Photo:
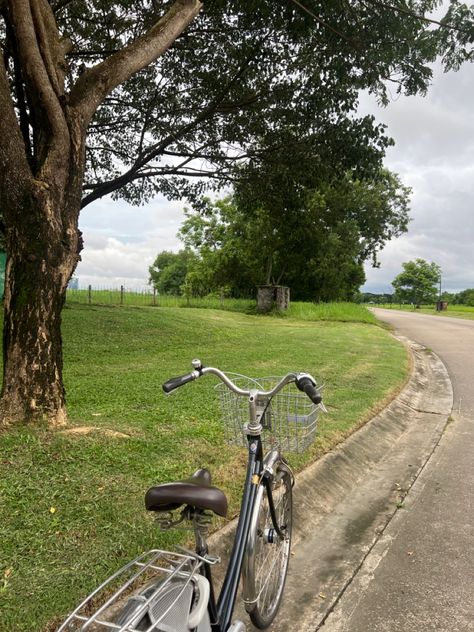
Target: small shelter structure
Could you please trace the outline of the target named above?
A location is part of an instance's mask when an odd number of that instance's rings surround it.
[[[263,285],[257,287],[257,310],[263,313],[268,312],[274,309],[281,311],[287,310],[290,302],[290,288],[285,286],[269,285]]]

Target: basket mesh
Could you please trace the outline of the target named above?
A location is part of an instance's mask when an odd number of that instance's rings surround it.
[[[257,401],[257,416],[263,427],[262,440],[264,448],[268,449],[275,445],[279,445],[283,452],[301,452],[308,448],[314,441],[316,433],[318,406],[312,403],[305,394],[297,391],[294,384],[288,384],[269,401],[260,396]],[[241,446],[247,446],[247,441],[244,426],[249,420],[249,405],[248,398],[234,393],[221,383],[215,387],[220,401],[226,442],[232,445]],[[255,378],[250,378],[243,376],[236,377],[229,374],[232,380],[240,389],[247,390],[255,389],[269,391],[282,379],[277,377]]]

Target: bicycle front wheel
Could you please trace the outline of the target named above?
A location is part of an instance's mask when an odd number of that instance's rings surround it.
[[[243,591],[245,606],[254,625],[260,629],[268,627],[276,616],[282,596],[288,567],[290,552],[292,521],[292,477],[285,467],[279,466],[271,484],[271,490],[275,511],[277,525],[281,535],[279,535],[272,520],[267,490],[264,484],[260,484],[253,513],[243,570]]]

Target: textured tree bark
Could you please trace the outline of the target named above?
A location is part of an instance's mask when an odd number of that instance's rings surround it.
[[[54,427],[66,424],[65,393],[62,376],[61,310],[64,304],[67,283],[77,264],[82,243],[80,233],[77,227],[77,210],[71,209],[69,213],[55,209],[55,202],[46,187],[37,183],[34,191],[25,201],[23,211],[30,221],[19,230],[11,231],[7,234],[7,259],[3,343],[3,387],[0,399],[0,417],[2,426],[6,426],[19,421],[45,421]],[[44,222],[47,215],[54,221]]]
[[[45,420],[55,426],[66,424],[65,395],[62,379],[61,330],[61,310],[64,300],[64,291],[58,274],[51,266],[42,261],[25,259],[21,252],[11,252],[7,266],[7,290],[5,304],[4,327],[4,363],[3,388],[0,403],[0,411],[3,427],[17,421],[36,421]]]

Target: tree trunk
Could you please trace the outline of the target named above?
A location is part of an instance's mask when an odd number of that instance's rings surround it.
[[[54,427],[66,424],[65,392],[62,379],[61,311],[64,304],[68,280],[76,267],[82,242],[77,225],[78,209],[61,213],[55,206],[51,193],[38,186],[36,192],[25,201],[24,216],[31,218],[27,225],[6,236],[8,256],[5,283],[5,301],[3,343],[3,385],[0,401],[0,424],[6,426],[19,421],[45,421]],[[57,221],[44,222],[45,216]]]
[[[72,45],[58,30],[51,4],[48,0],[0,0],[11,41],[0,58],[0,204],[6,229],[7,259],[3,343],[3,385],[0,397],[0,428],[19,422],[45,420],[51,425],[60,426],[66,423],[65,392],[62,379],[61,311],[64,304],[67,284],[77,264],[82,244],[78,223],[85,162],[85,146],[88,126],[98,107],[113,90],[163,54],[199,12],[202,5],[201,0],[175,0],[148,30],[124,47],[83,72],[69,90],[65,89],[66,54]],[[20,84],[12,92],[11,54]]]
[[[271,275],[272,277],[273,259],[273,254],[274,253],[270,252],[267,259],[266,276],[265,281],[265,285],[269,286],[272,284]]]

